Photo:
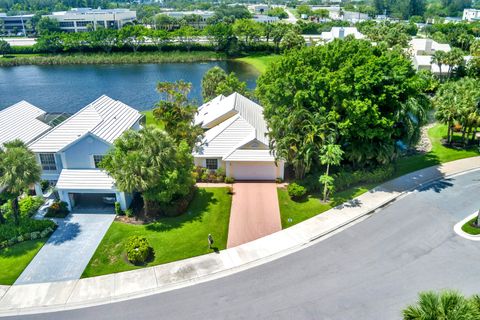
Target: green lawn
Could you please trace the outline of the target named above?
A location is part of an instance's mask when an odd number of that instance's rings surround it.
[[[221,250],[226,248],[231,202],[231,196],[227,192],[228,188],[200,188],[186,213],[178,217],[170,218],[163,218],[156,222],[146,225],[134,225],[117,222],[113,223],[92,258],[82,276],[89,277],[125,271],[140,268],[125,261],[125,243],[130,236],[139,235],[146,237],[156,253],[154,259],[148,266],[156,265],[205,254],[212,252],[208,247],[207,237],[210,232],[215,240],[214,246]]]
[[[480,228],[473,227],[472,224],[476,219],[478,217],[475,217],[469,221],[462,226],[462,230],[467,233],[471,235],[480,235]]]
[[[447,129],[445,125],[438,124],[430,129],[428,132],[432,143],[432,150],[424,155],[418,155],[402,158],[399,159],[396,164],[396,177],[431,166],[437,165],[442,163],[456,160],[480,155],[478,147],[475,147],[469,150],[459,150],[443,146],[440,140],[445,137]],[[461,134],[457,133],[455,137],[457,140]]]
[[[154,125],[160,128],[161,129],[165,128],[164,127],[161,121],[156,120],[153,115],[153,110],[150,110],[146,111],[140,112],[145,115],[147,125]]]
[[[354,198],[376,186],[371,184],[369,185],[361,185],[335,194],[331,203],[327,204],[320,202],[321,195],[317,194],[311,195],[303,201],[297,202],[291,200],[285,189],[279,189],[278,193],[281,215],[282,227],[286,228],[310,218],[344,202]],[[446,147],[441,144],[441,139],[446,136],[446,126],[440,124],[431,128],[428,133],[432,142],[432,149],[429,153],[401,158],[396,162],[396,170],[393,178],[418,170],[431,166],[446,162],[480,155],[479,149],[475,147],[470,150],[458,150]],[[459,133],[454,138],[459,139]]]
[[[322,203],[322,194],[313,194],[302,200],[296,201],[291,200],[286,189],[282,188],[277,188],[281,216],[282,228],[285,229],[305,220],[324,212],[336,206],[354,198],[366,192],[375,186],[371,184],[369,185],[359,186],[334,194],[332,201],[328,203]]]
[[[236,59],[237,61],[241,61],[249,64],[255,68],[261,73],[265,72],[268,65],[273,61],[279,57],[279,55],[272,54],[270,55],[253,55],[246,57]]]
[[[41,248],[47,240],[45,239],[38,239],[23,242],[7,248],[0,250],[0,264],[1,268],[0,277],[0,285],[12,285]]]

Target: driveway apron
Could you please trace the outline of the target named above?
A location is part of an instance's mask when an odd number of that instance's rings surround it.
[[[242,182],[233,184],[233,189],[234,193],[232,201],[227,247],[230,248],[246,243],[281,230],[281,223],[279,206],[277,192],[277,187],[275,183],[251,182]]]
[[[115,214],[76,213],[72,213],[66,218],[57,220],[58,227],[46,243],[16,281],[14,285],[25,284],[79,279],[94,253],[114,219]]]

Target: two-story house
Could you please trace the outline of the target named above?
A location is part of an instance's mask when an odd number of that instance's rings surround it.
[[[61,200],[66,202],[71,209],[75,207],[91,207],[97,205],[112,205],[117,200],[121,207],[124,211],[130,205],[132,198],[130,194],[119,191],[115,186],[114,180],[105,172],[97,167],[99,163],[112,146],[113,142],[123,133],[130,129],[139,130],[143,116],[136,110],[121,102],[106,96],[102,96],[60,124],[29,144],[29,148],[35,153],[42,168],[42,180],[47,180],[56,186]],[[41,195],[41,188],[37,184],[35,191]]]
[[[280,160],[276,161],[275,157],[269,146],[268,131],[266,122],[263,115],[263,107],[238,93],[234,93],[226,97],[221,95],[199,107],[195,122],[206,130],[202,143],[193,155],[195,164],[212,170],[216,170],[221,167],[225,169],[226,175],[237,180],[274,180],[278,178],[284,179],[284,161]]]

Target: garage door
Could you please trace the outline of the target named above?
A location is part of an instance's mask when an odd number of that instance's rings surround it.
[[[232,163],[233,172],[233,176],[235,180],[275,180],[277,168],[274,163],[266,162],[268,163],[257,163],[239,162],[237,163]]]

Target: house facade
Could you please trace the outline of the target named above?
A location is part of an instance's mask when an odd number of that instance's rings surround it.
[[[227,176],[239,180],[274,180],[278,178],[284,179],[284,161],[276,161],[275,157],[269,147],[269,140],[267,136],[267,125],[263,115],[263,107],[238,93],[234,93],[227,97],[221,95],[201,106],[195,119],[195,123],[205,129],[204,139],[194,154],[195,165],[212,170],[224,168]]]
[[[356,39],[364,39],[365,37],[363,34],[358,31],[356,27],[332,27],[331,31],[327,32],[322,32],[320,36],[320,37],[323,42],[323,43],[327,43],[331,42],[336,39],[344,39],[348,36],[352,36]]]
[[[102,96],[60,124],[29,144],[29,148],[35,153],[42,170],[41,179],[49,181],[51,185],[55,185],[61,200],[66,202],[70,209],[90,205],[99,205],[112,206],[117,200],[124,211],[131,204],[132,196],[117,189],[114,180],[106,173],[97,166],[112,146],[114,141],[124,132],[130,129],[139,130],[143,116],[136,110],[119,101],[110,98],[106,96]],[[40,185],[36,185],[37,195],[42,193]]]

